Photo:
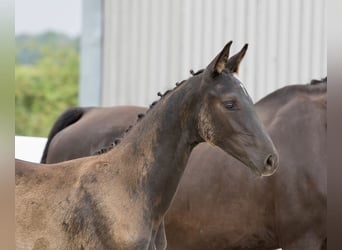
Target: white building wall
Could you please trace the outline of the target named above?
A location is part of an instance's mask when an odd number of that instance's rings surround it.
[[[326,14],[326,0],[160,0],[104,0],[104,29],[102,106],[131,104],[147,106],[158,97],[156,93],[173,87],[176,82],[188,78],[190,69],[198,70],[206,66],[210,61],[223,47],[229,40],[233,40],[231,54],[237,52],[245,43],[249,43],[249,49],[241,66],[241,78],[245,84],[248,91],[255,101],[276,89],[288,84],[307,83],[314,78],[319,79],[327,75]]]

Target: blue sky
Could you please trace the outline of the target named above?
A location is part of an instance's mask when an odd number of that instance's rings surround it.
[[[35,34],[47,31],[56,31],[65,33],[71,36],[75,36],[81,34],[81,20],[82,0],[15,0],[15,34]]]

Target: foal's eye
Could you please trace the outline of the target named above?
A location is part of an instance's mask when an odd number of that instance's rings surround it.
[[[224,103],[225,108],[229,109],[233,109],[234,107],[234,102],[232,101],[228,101]]]

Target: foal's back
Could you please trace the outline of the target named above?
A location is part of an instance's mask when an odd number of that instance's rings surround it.
[[[71,195],[71,187],[75,186],[78,180],[77,171],[71,166],[65,167],[65,164],[53,165],[48,165],[44,166],[19,160],[16,160],[15,178],[16,182],[16,199],[21,202],[16,201],[16,236],[21,239],[17,243],[17,249],[56,249],[64,246],[60,244],[66,240],[65,236],[59,228],[63,226],[59,222],[59,218],[63,218],[68,211],[66,199]],[[51,234],[55,236],[54,241],[49,240]]]

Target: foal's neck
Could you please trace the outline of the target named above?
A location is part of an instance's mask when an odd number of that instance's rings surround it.
[[[129,159],[130,164],[124,166],[135,179],[134,183],[140,183],[140,188],[144,190],[152,206],[161,214],[165,213],[170,204],[175,193],[189,157],[192,150],[202,139],[198,136],[197,129],[196,102],[196,98],[189,94],[192,90],[191,85],[179,87],[160,100],[154,107],[149,110],[144,118],[135,125],[118,146],[126,149]]]

